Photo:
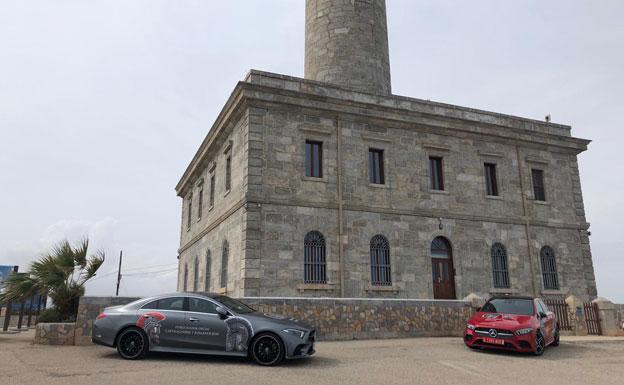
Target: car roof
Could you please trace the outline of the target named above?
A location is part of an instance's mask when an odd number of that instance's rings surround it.
[[[533,300],[537,298],[535,298],[530,296],[510,295],[498,295],[490,298],[488,301],[490,300],[497,299],[514,299]]]

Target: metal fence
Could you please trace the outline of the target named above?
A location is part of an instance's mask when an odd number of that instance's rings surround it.
[[[566,302],[562,299],[549,299],[544,301],[549,308],[555,313],[557,320],[559,324],[559,329],[569,331],[573,330],[570,320],[569,312],[569,308]]]
[[[601,330],[600,319],[597,304],[589,302],[585,302],[584,305],[585,318],[587,327],[588,334],[593,335],[600,335],[602,334]]]

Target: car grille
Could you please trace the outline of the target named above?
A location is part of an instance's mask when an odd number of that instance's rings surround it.
[[[510,330],[502,329],[498,329],[494,328],[495,331],[496,329],[497,334],[496,338],[508,338],[513,337],[513,332]],[[481,336],[490,336],[489,331],[493,328],[487,328],[479,327],[475,329],[476,333]]]
[[[314,342],[315,340],[315,330],[311,330],[308,336],[308,341],[310,342]]]

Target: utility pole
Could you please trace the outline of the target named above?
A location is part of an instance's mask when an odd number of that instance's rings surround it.
[[[122,257],[122,250],[120,250],[119,263],[117,279],[116,292],[116,296],[120,295],[119,294],[119,288],[121,279],[121,275]]]

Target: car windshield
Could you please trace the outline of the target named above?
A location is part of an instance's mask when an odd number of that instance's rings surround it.
[[[229,297],[220,295],[222,296],[217,296],[211,297],[214,299],[235,312],[241,314],[243,314],[255,312],[255,310],[241,302],[233,299]]]
[[[482,307],[481,311],[488,313],[499,313],[519,315],[533,315],[533,305],[531,299],[509,299],[497,298],[489,301]]]

